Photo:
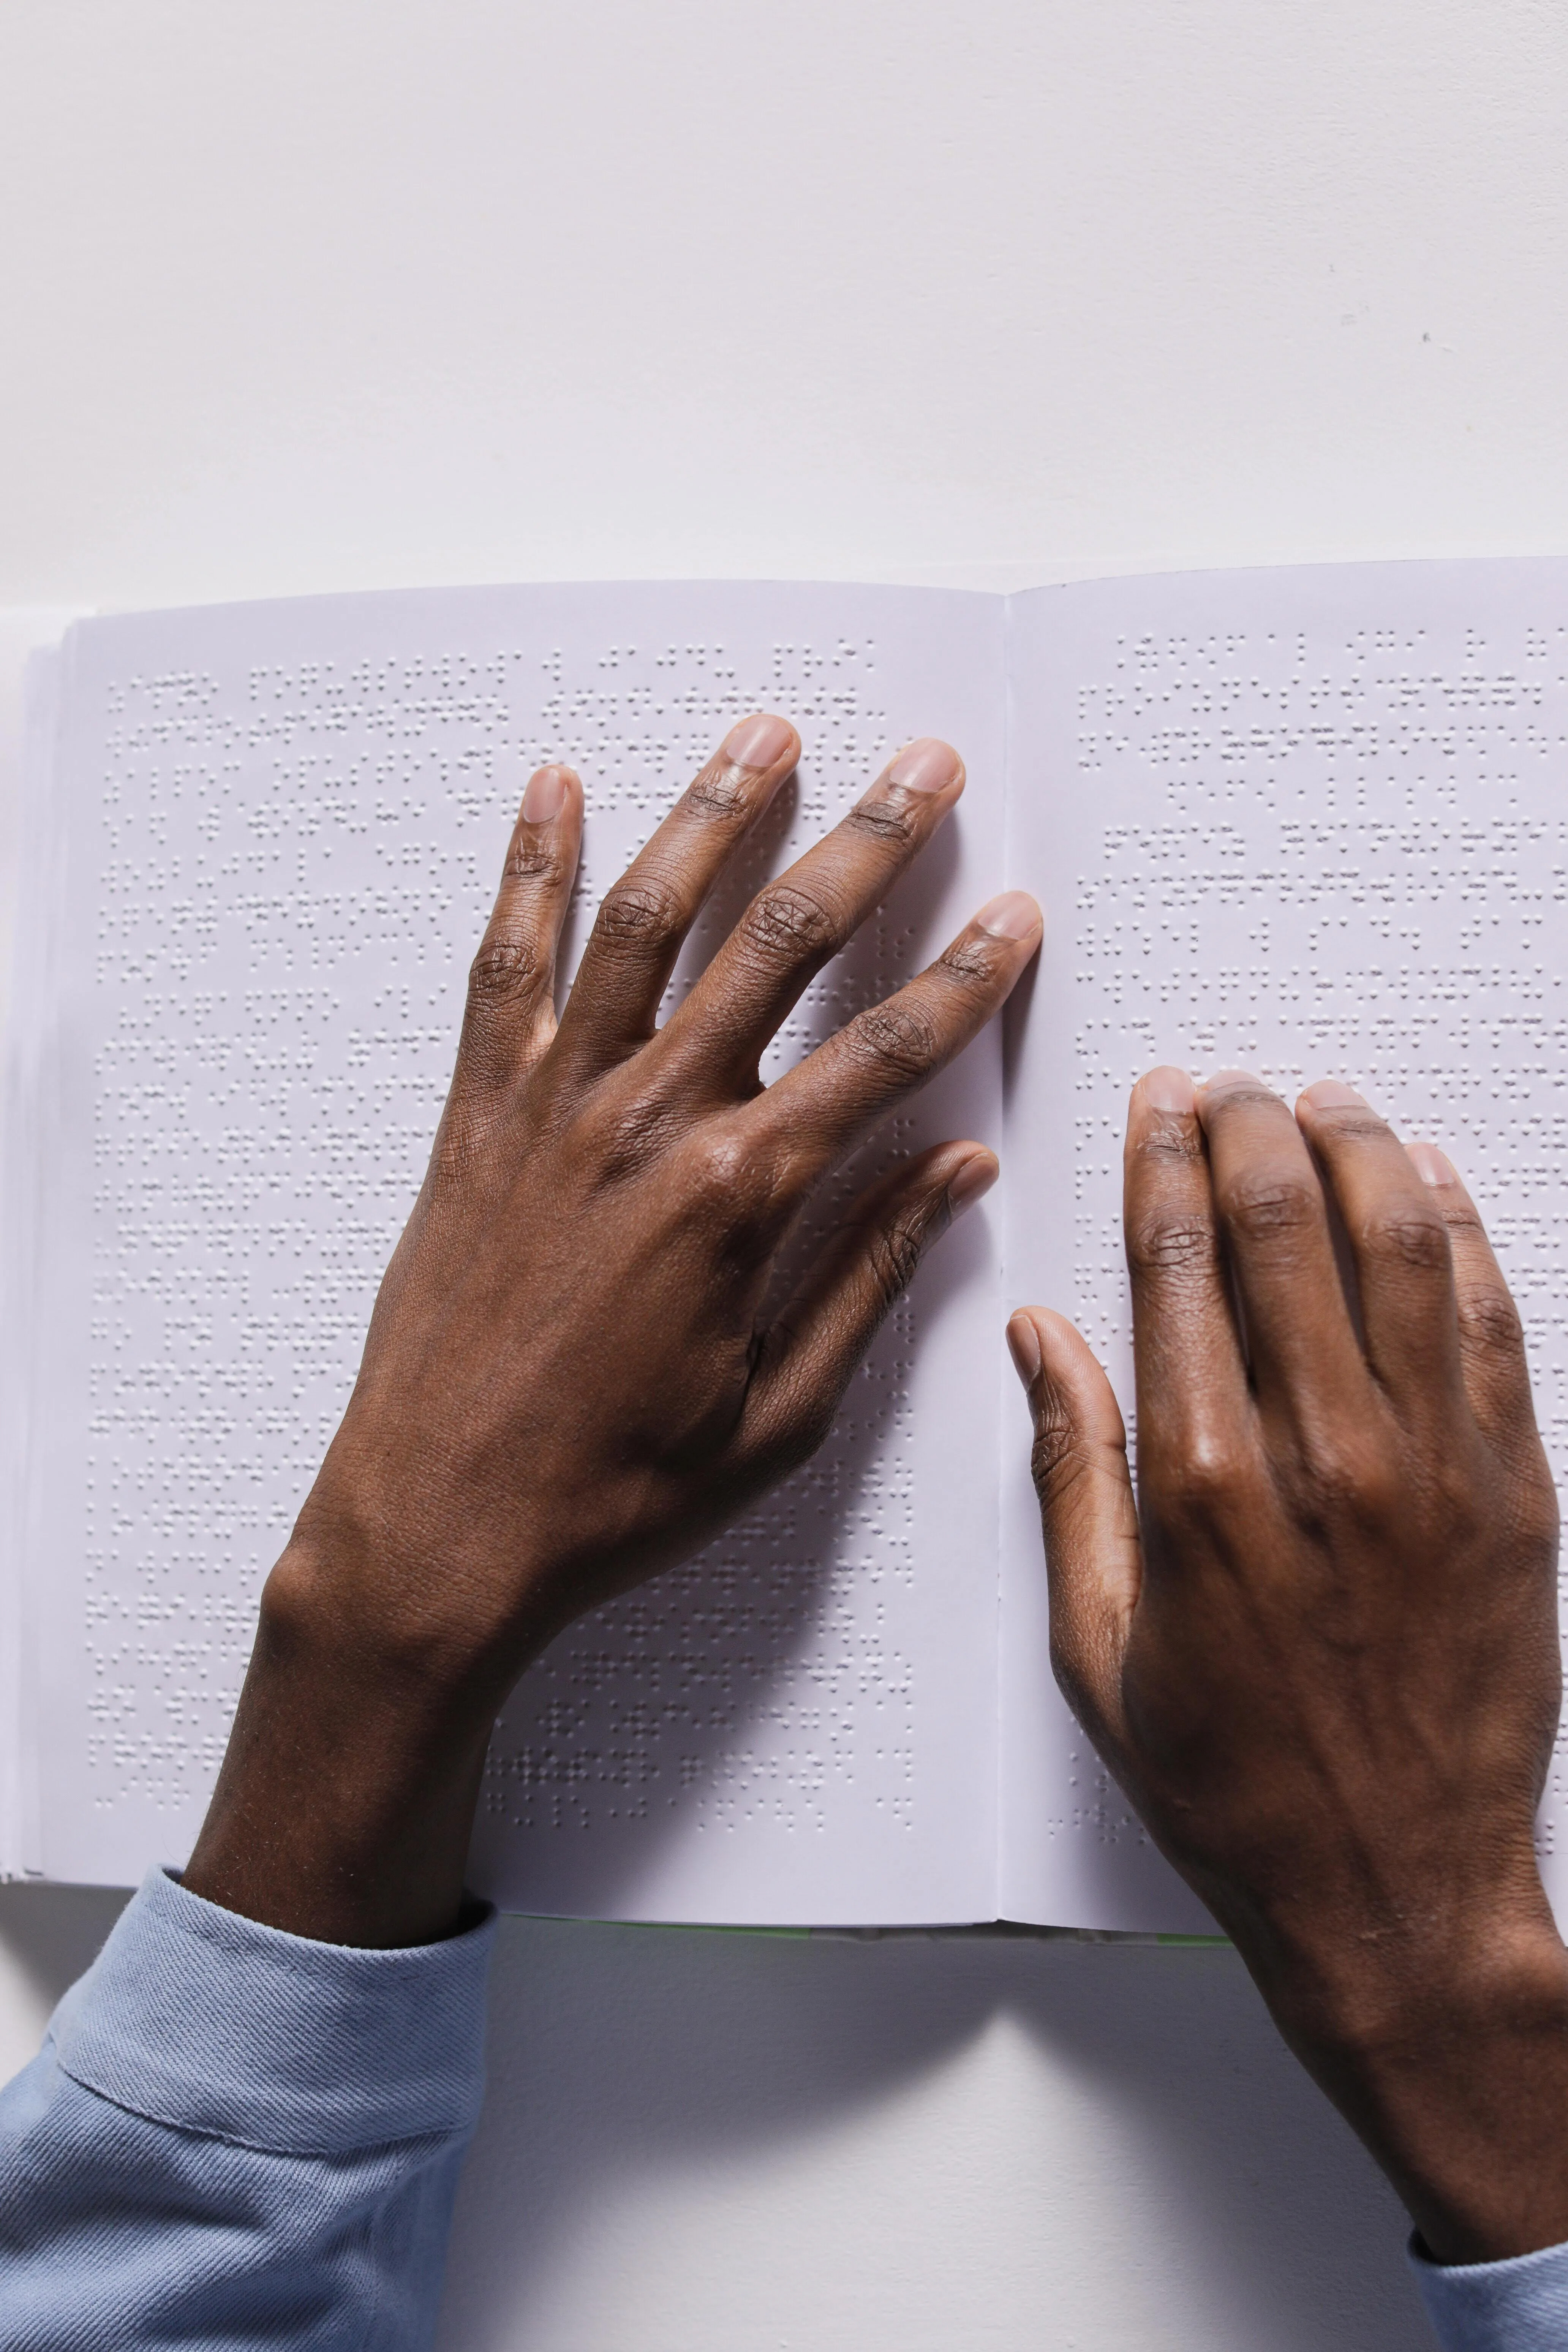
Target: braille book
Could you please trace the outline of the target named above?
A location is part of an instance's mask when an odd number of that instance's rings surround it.
[[[189,1850],[225,1743],[258,1599],[349,1392],[377,1279],[416,1192],[450,1072],[465,983],[527,774],[547,758],[580,768],[589,814],[568,971],[594,905],[738,713],[765,706],[791,715],[805,745],[799,775],[713,902],[672,984],[683,988],[760,881],[834,820],[904,739],[934,732],[962,747],[970,782],[954,819],[785,1026],[767,1076],[915,970],[996,889],[1027,886],[1047,909],[1044,951],[1006,1015],[827,1189],[821,1223],[891,1157],[950,1135],[994,1143],[1003,1182],[940,1246],[884,1330],[821,1454],[699,1559],[580,1622],[525,1676],[495,1727],[472,1878],[511,1908],[636,1919],[850,1926],[992,1919],[1204,1933],[1208,1917],[1149,1844],[1054,1691],[1024,1404],[1003,1349],[1006,1310],[1027,1299],[1072,1313],[1132,1403],[1119,1197],[1126,1090],[1149,1064],[1252,1065],[1289,1095],[1316,1075],[1354,1081],[1409,1134],[1441,1142],[1477,1192],[1525,1318],[1542,1431],[1564,1462],[1564,1087],[1568,1080],[1568,563],[1472,562],[1133,578],[1010,596],[827,584],[630,584],[374,594],[83,620],[32,666],[22,779],[4,1136],[0,1859],[10,1872],[122,1885]],[[1562,1899],[1560,1763],[1541,1824],[1548,1882]]]

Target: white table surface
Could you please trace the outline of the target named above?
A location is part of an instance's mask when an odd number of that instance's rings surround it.
[[[1,15],[0,604],[140,604],[365,584],[680,572],[938,578],[987,584],[1136,566],[1565,548],[1564,440],[1568,15],[1528,0],[11,0]],[[493,2091],[461,2199],[443,2337],[446,2352],[1401,2352],[1423,2345],[1394,2200],[1283,2052],[1232,1955],[1000,1936],[853,1942],[510,1922],[496,1972]],[[78,1890],[0,1890],[0,2061],[21,2063],[51,1999],[93,1950],[115,1898]]]

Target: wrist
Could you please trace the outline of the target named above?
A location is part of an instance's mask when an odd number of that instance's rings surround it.
[[[1536,1880],[1535,1900],[1504,1899],[1473,1914],[1422,1921],[1399,1931],[1344,1937],[1332,1962],[1255,1971],[1283,2034],[1375,2156],[1405,2201],[1430,2252],[1442,2263],[1500,2260],[1568,2240],[1568,1958]]]
[[[263,1608],[298,1650],[334,1660],[337,1669],[440,1707],[485,1690],[492,1714],[519,1675],[558,1631],[542,1604],[548,1579],[509,1525],[503,1537],[479,1512],[448,1508],[426,1492],[415,1507],[395,1507],[390,1486],[350,1412],[263,1593]]]
[[[417,1643],[411,1622],[375,1625],[356,1607],[353,1583],[328,1572],[308,1541],[296,1540],[275,1569],[263,1595],[254,1649],[218,1783],[184,1877],[194,1891],[238,1913],[321,1941],[393,1946],[435,1940],[451,1931],[460,1915],[468,1844],[496,1701],[489,1679],[446,1642]]]

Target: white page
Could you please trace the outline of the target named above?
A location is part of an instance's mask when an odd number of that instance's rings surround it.
[[[1036,888],[1048,910],[1044,957],[1030,1006],[1008,1048],[1006,1295],[1069,1311],[1105,1362],[1131,1424],[1131,1334],[1120,1230],[1121,1140],[1128,1087],[1152,1064],[1252,1067],[1288,1094],[1325,1075],[1359,1084],[1405,1134],[1442,1143],[1476,1194],[1526,1324],[1539,1419],[1560,1481],[1568,1464],[1563,1092],[1568,1078],[1568,565],[1549,562],[1329,568],[1098,583],[1015,598],[1010,612],[1009,880]],[[1002,1911],[1016,1918],[1182,1931],[1207,1917],[1135,1825],[1050,1685],[1041,1555],[1020,1402],[1004,1477]],[[1542,1866],[1561,1919],[1568,1917],[1564,1765],[1560,1745],[1542,1816]]]
[[[448,1076],[464,985],[524,779],[542,757],[576,761],[589,794],[584,897],[595,900],[737,712],[765,704],[794,715],[807,746],[799,786],[719,911],[815,835],[910,734],[942,732],[963,746],[972,780],[961,811],[850,958],[823,977],[788,1028],[786,1057],[922,961],[1001,880],[1002,608],[999,600],[932,592],[711,584],[489,591],[338,599],[92,622],[67,641],[57,803],[68,888],[46,1062],[58,1092],[37,1108],[48,1205],[36,1361],[33,1580],[43,1614],[44,1858],[50,1875],[122,1883],[189,1848],[223,1745],[262,1578],[285,1537],[349,1390],[376,1279],[416,1188]],[[521,1908],[743,1922],[888,1922],[994,1912],[995,1264],[984,1209],[960,1226],[889,1327],[824,1455],[706,1559],[576,1628],[529,1676],[497,1737],[478,1842],[476,1882]],[[889,1154],[952,1133],[997,1138],[1000,1056],[993,1034],[860,1157],[860,1181]]]
[[[25,1458],[29,1401],[15,1359],[0,1358],[0,1878],[22,1876],[36,1866],[36,1811],[32,1765],[33,1692],[24,1666],[26,1611],[21,1563],[23,1529],[14,1512],[21,1496],[18,1472]],[[56,647],[75,614],[60,608],[32,607],[0,610],[0,1038],[8,1030],[17,896],[24,747],[30,723],[36,731],[44,722],[44,697],[27,690],[33,656]],[[0,1095],[0,1230],[26,1215],[25,1175],[12,1160],[12,1098],[21,1075],[8,1070]],[[16,1329],[27,1313],[27,1258],[20,1255],[0,1269],[0,1331]]]

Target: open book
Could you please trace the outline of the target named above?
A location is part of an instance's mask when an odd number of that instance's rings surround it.
[[[1006,1308],[1027,1298],[1071,1311],[1132,1402],[1119,1200],[1126,1090],[1150,1063],[1251,1064],[1289,1093],[1315,1075],[1354,1080],[1403,1127],[1448,1147],[1482,1202],[1528,1326],[1541,1421],[1558,1460],[1568,1437],[1562,1173],[1568,1080],[1568,564],[1468,563],[1147,578],[992,595],[837,585],[586,585],[359,596],[84,621],[33,668],[16,881],[16,961],[9,1012],[0,1339],[5,1655],[3,1862],[57,1878],[121,1883],[188,1851],[226,1739],[258,1596],[348,1395],[376,1281],[416,1192],[450,1070],[465,982],[526,775],[548,757],[579,766],[590,812],[574,930],[736,714],[763,705],[791,715],[806,747],[799,776],[705,918],[673,985],[685,986],[759,880],[831,822],[904,739],[936,732],[963,750],[971,780],[956,816],[778,1041],[776,1068],[917,966],[993,891],[1028,886],[1047,913],[1043,956],[1006,1016],[829,1188],[823,1222],[892,1154],[963,1134],[999,1148],[1002,1186],[943,1243],[887,1327],[821,1455],[701,1558],[580,1622],[526,1675],[496,1727],[471,1875],[506,1906],[547,1913],[738,1923],[873,1924],[993,1919],[1200,1933],[1213,1925],[1133,1822],[1053,1687],[1025,1408],[1003,1349]],[[1565,1798],[1558,1767],[1541,1828],[1550,1885]]]

